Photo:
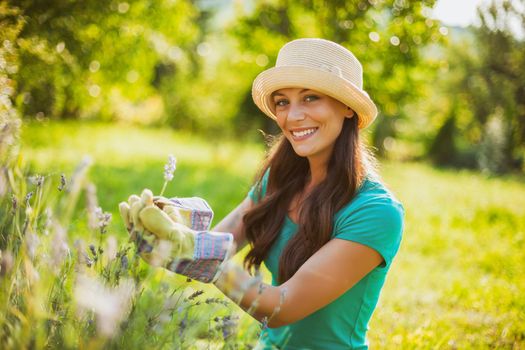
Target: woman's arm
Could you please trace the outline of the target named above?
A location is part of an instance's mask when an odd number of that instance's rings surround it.
[[[245,246],[246,242],[246,238],[243,233],[243,217],[246,212],[251,208],[253,204],[251,199],[247,196],[240,204],[217,224],[211,231],[224,232],[228,232],[233,234],[236,247],[237,251],[241,249]]]
[[[280,327],[298,321],[328,304],[343,294],[376,267],[383,262],[382,256],[375,250],[365,245],[350,241],[338,239],[332,239],[302,265],[292,278],[277,288],[260,282],[252,283],[253,279],[248,273],[232,261],[226,266],[215,285],[236,302],[245,310],[252,309],[254,318],[261,320],[267,317],[269,327]]]

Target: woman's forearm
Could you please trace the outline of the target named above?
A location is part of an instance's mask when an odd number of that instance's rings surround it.
[[[243,309],[252,315],[253,317],[262,322],[266,322],[271,327],[280,326],[284,324],[280,312],[284,302],[284,289],[264,283],[260,278],[252,276],[237,263],[231,260],[226,262],[220,275],[215,283],[216,287],[222,291],[227,296],[239,305]]]
[[[247,244],[246,239],[243,233],[243,216],[246,212],[252,205],[250,198],[246,197],[244,201],[242,202],[232,211],[217,224],[212,230],[219,232],[228,232],[233,234],[236,247],[236,252],[240,250]]]

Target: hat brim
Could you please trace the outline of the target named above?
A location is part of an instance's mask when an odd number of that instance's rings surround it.
[[[364,128],[370,125],[377,115],[377,108],[366,92],[355,85],[351,82],[330,72],[320,69],[301,66],[280,66],[271,68],[260,73],[255,79],[252,86],[252,97],[255,103],[261,111],[271,118],[276,120],[274,103],[271,94],[275,91],[284,88],[289,88],[300,87],[315,90],[332,97],[343,103],[352,109],[359,117],[358,125],[360,129]]]

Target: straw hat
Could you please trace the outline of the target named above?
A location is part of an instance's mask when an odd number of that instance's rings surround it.
[[[272,119],[276,119],[274,102],[271,93],[282,88],[300,87],[312,89],[335,98],[349,107],[357,113],[359,120],[359,128],[364,128],[371,124],[377,115],[377,108],[366,92],[362,88],[362,66],[355,56],[347,49],[336,43],[327,40],[315,38],[306,38],[292,41],[284,45],[279,52],[275,66],[260,73],[253,82],[252,91],[252,98],[259,109]]]

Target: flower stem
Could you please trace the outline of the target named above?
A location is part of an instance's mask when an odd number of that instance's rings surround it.
[[[163,185],[162,189],[159,195],[160,196],[162,196],[165,190],[167,185],[167,181],[165,181]]]

